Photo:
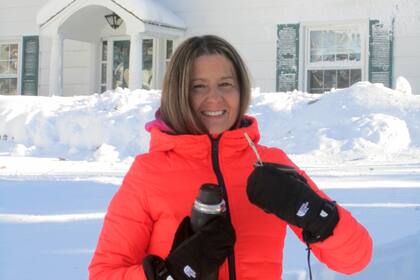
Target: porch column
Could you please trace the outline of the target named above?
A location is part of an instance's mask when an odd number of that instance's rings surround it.
[[[141,89],[142,85],[142,52],[143,54],[142,45],[143,47],[142,41],[142,37],[140,33],[136,33],[131,35],[130,47],[129,70],[129,86],[130,90]]]
[[[50,56],[50,62],[49,85],[49,96],[57,95],[58,96],[63,96],[63,39],[61,34],[56,34],[52,39],[52,46]]]

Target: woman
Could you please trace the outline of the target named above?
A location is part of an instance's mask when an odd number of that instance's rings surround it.
[[[151,135],[150,152],[138,156],[124,179],[122,186],[111,201],[99,239],[97,248],[89,268],[90,279],[208,279],[218,270],[219,279],[281,279],[282,267],[282,255],[287,224],[308,245],[319,260],[338,272],[349,274],[362,270],[371,258],[372,242],[368,233],[346,210],[333,202],[317,188],[313,181],[291,161],[282,150],[257,144],[260,137],[256,119],[245,115],[250,99],[250,83],[246,67],[235,49],[227,41],[215,36],[191,37],[178,47],[171,61],[164,80],[160,109],[155,120],[146,126]],[[226,204],[226,216],[214,219],[196,232],[192,231],[188,217],[199,189],[204,183],[215,183],[221,188]]]

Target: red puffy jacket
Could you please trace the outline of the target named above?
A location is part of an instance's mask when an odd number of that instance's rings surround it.
[[[230,214],[237,238],[234,248],[236,279],[240,280],[249,279],[281,279],[283,250],[287,224],[273,215],[267,214],[249,202],[246,193],[247,176],[251,173],[256,157],[244,136],[245,131],[256,145],[263,161],[280,163],[296,167],[282,150],[258,145],[259,135],[256,119],[246,117],[252,123],[247,127],[224,132],[218,140],[211,139],[208,135],[169,135],[156,128],[151,129],[150,152],[137,157],[124,179],[122,185],[110,203],[99,239],[98,244],[89,268],[89,279],[146,279],[142,267],[142,259],[150,253],[164,258],[168,255],[176,229],[183,218],[190,214],[191,208],[200,186],[204,183],[214,183],[225,186],[227,194]],[[350,274],[362,270],[370,261],[372,250],[372,241],[366,229],[356,221],[348,211],[339,206],[339,221],[332,236],[323,241],[311,245],[313,252],[319,260],[335,271]],[[228,274],[227,261],[219,270],[219,279],[229,279]],[[318,194],[327,197],[316,186],[304,172],[299,170]],[[300,239],[301,229],[292,227]]]

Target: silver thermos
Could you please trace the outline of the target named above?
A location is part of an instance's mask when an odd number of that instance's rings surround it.
[[[203,184],[200,188],[199,193],[193,205],[191,215],[191,225],[194,232],[209,222],[216,217],[221,215],[225,215],[226,209],[226,205],[224,200],[222,194],[221,190],[219,186],[214,184]],[[217,271],[208,277],[201,279],[204,280],[218,280],[218,271]]]

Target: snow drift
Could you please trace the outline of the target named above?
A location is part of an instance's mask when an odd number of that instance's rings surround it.
[[[263,144],[280,147],[290,154],[298,156],[327,157],[335,158],[339,155],[347,159],[389,160],[395,155],[418,155],[420,150],[420,96],[408,94],[404,92],[387,88],[379,84],[360,82],[349,88],[331,91],[324,94],[310,94],[296,91],[290,92],[261,93],[255,88],[249,114],[258,117]],[[160,91],[153,91],[120,89],[90,96],[60,97],[52,97],[0,96],[0,155],[39,156],[57,157],[75,160],[106,161],[118,161],[130,158],[148,150],[149,135],[144,129],[144,124],[154,118],[154,113],[159,106]]]

